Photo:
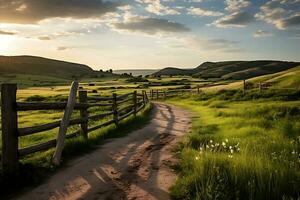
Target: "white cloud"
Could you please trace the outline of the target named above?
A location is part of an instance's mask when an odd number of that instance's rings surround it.
[[[246,0],[226,0],[225,2],[227,6],[225,9],[226,10],[230,12],[237,12],[241,10],[250,6],[251,4],[251,2]]]
[[[260,12],[255,15],[257,19],[261,20],[273,25],[278,29],[279,29],[283,30],[291,27],[295,27],[300,25],[300,1],[298,0],[271,0],[260,7]]]
[[[233,27],[244,27],[253,20],[253,16],[252,15],[247,13],[248,12],[236,12],[231,14],[230,14],[223,17],[219,19],[212,23],[215,25],[215,26],[224,28]]]
[[[253,37],[258,38],[265,37],[269,37],[274,35],[271,33],[271,32],[263,30],[259,30],[253,33]]]
[[[215,17],[218,16],[222,16],[223,14],[223,13],[216,11],[208,10],[200,8],[191,7],[186,10],[188,10],[188,14],[192,15],[201,16],[211,16]]]
[[[189,31],[191,30],[183,24],[182,24],[164,19],[148,17],[139,16],[135,16],[131,15],[133,16],[126,16],[124,17],[124,21],[120,22],[112,23],[110,25],[113,29],[119,32],[134,33],[139,33],[143,35],[168,35],[172,33],[190,32]]]
[[[136,2],[140,3],[145,4],[147,5],[145,9],[149,12],[158,15],[179,15],[180,13],[179,11],[175,9],[168,6],[162,4],[161,0],[136,0]]]

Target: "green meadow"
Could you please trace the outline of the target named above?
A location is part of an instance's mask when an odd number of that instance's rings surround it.
[[[266,97],[261,94],[255,98],[250,94],[244,96],[237,91],[232,91],[230,95],[225,95],[220,92],[212,95],[188,96],[183,99],[175,98],[168,100],[168,102],[187,109],[193,114],[191,131],[177,149],[179,154],[180,162],[176,168],[179,177],[172,189],[172,196],[176,199],[271,199],[299,199],[300,191],[300,103],[299,99],[287,101],[279,99],[283,97],[274,93]]]
[[[254,84],[261,82],[272,82],[271,89],[260,91],[255,89],[242,93],[242,81],[204,79],[187,76],[164,76],[155,78],[125,77],[108,77],[80,80],[80,89],[87,90],[89,96],[109,96],[113,93],[123,94],[135,91],[149,90],[158,90],[189,89],[194,88],[198,85],[217,84],[217,86],[201,88],[201,94],[192,94],[188,93],[167,99],[168,103],[182,107],[190,111],[192,115],[192,125],[191,130],[175,150],[179,158],[179,163],[174,167],[179,177],[171,189],[171,194],[174,199],[282,199],[300,199],[300,112],[299,75],[300,68],[296,67],[282,72],[248,79],[247,82]],[[145,111],[139,114],[137,118],[130,118],[121,123],[119,127],[112,125],[91,133],[88,142],[80,137],[68,140],[63,155],[64,160],[89,152],[102,143],[106,138],[121,137],[142,126],[149,122],[151,105]],[[18,86],[17,99],[22,102],[49,102],[66,101],[69,91],[71,81],[58,78],[43,85],[42,76],[16,75],[17,80],[21,82]],[[51,163],[51,158],[54,150],[50,149],[21,158],[21,178],[18,182],[18,188],[34,183],[39,183],[45,175],[57,170]],[[18,123],[20,128],[43,124],[62,119],[63,112],[51,111],[26,111],[18,113]],[[56,138],[58,129],[19,138],[19,148],[25,147],[44,142]],[[92,114],[99,114],[112,109],[108,107],[101,107],[88,110]],[[12,76],[1,76],[1,83],[15,81]],[[80,126],[71,126],[68,130],[68,134],[80,129]],[[107,118],[93,123],[98,124],[111,119]],[[72,118],[78,116],[80,112],[74,112]],[[9,189],[2,184],[4,188]]]

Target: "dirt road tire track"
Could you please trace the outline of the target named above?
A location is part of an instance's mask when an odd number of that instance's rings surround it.
[[[53,200],[64,199],[69,200],[78,199],[121,200],[119,199],[138,200],[151,200],[158,199],[165,200],[169,199],[169,189],[176,179],[176,175],[170,167],[176,163],[176,158],[172,150],[178,141],[187,133],[190,123],[189,113],[179,108],[161,103],[154,103],[153,116],[151,122],[143,128],[132,133],[125,137],[112,140],[104,145],[100,146],[98,150],[72,161],[68,162],[67,167],[57,173],[53,176],[45,183],[18,198],[22,200],[44,200],[49,199]]]

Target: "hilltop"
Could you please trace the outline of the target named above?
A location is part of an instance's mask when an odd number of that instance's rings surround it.
[[[170,68],[172,67],[165,68],[153,74],[154,76],[171,75],[192,75],[192,76],[206,79],[209,78],[215,78],[227,80],[229,79],[238,80],[251,78],[253,77],[276,73],[282,71],[298,66],[300,63],[298,62],[273,61],[271,60],[263,60],[261,61],[237,61],[215,62],[206,62],[193,69],[188,69]]]
[[[104,75],[104,72],[95,71],[87,65],[69,62],[51,59],[41,57],[29,56],[0,56],[0,74],[13,74],[34,75],[45,76],[49,77],[62,78],[68,79],[81,78],[87,76],[91,76]]]

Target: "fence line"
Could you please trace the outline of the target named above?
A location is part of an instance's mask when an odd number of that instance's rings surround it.
[[[17,102],[16,94],[17,94],[17,84],[1,84],[1,101],[2,143],[2,167],[4,175],[10,175],[16,173],[19,168],[19,158],[30,154],[56,147],[57,143],[57,139],[52,140],[35,145],[19,149],[18,142],[20,137],[26,136],[51,130],[63,126],[80,125],[80,130],[65,136],[68,139],[77,137],[81,135],[86,139],[88,139],[88,134],[103,127],[113,124],[118,126],[119,122],[127,118],[132,115],[136,115],[140,111],[149,103],[149,100],[146,92],[142,90],[142,94],[139,94],[135,91],[131,93],[120,95],[113,93],[111,97],[89,96],[87,95],[87,91],[83,90],[78,91],[78,98],[79,102],[74,103],[74,110],[80,110],[80,117],[71,120],[65,125],[62,120],[55,121],[45,124],[22,128],[18,128],[18,111],[52,110],[65,110],[67,103],[65,102]],[[97,107],[109,108],[111,110],[100,114],[91,115],[87,109]],[[113,119],[91,127],[89,127],[89,122],[105,119],[111,115]]]
[[[188,89],[168,89],[170,90],[162,89],[152,89],[147,92],[147,96],[149,94],[151,100],[155,100],[164,99],[171,97],[187,94],[197,94],[199,95],[205,92],[201,89],[205,87],[200,85],[196,85],[195,87]],[[257,91],[262,92],[268,90],[276,90],[280,91],[281,90],[300,91],[300,87],[296,88],[278,88],[271,85],[273,84],[266,82],[261,82],[257,84],[252,84],[245,81],[243,81],[243,84],[241,90],[242,90],[244,94],[248,91],[259,90]],[[215,85],[210,85],[213,86],[217,86]],[[222,84],[217,84],[220,85]],[[249,86],[251,85],[252,87]]]

